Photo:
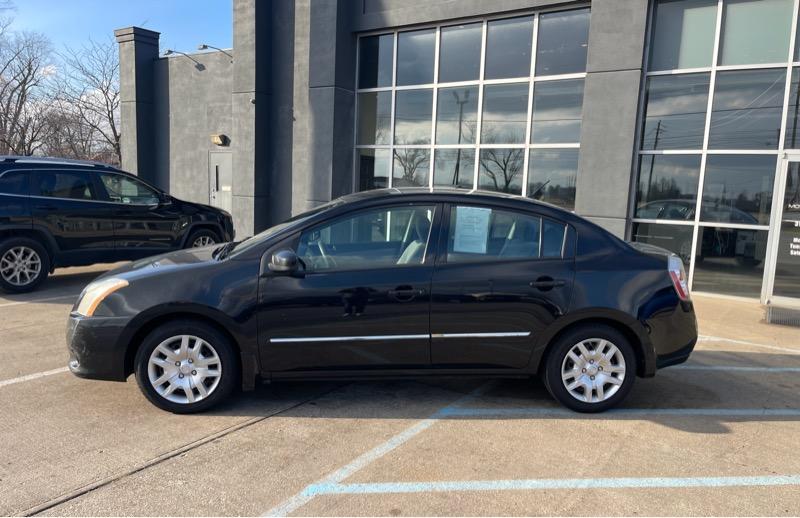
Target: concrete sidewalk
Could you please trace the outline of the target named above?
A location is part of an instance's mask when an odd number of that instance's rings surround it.
[[[800,328],[767,323],[765,319],[765,307],[756,301],[730,299],[705,295],[693,295],[699,324],[699,331],[701,336],[711,336],[777,346],[788,346],[800,349]]]

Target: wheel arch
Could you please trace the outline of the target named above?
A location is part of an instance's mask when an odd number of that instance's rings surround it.
[[[36,240],[43,246],[49,255],[50,263],[50,273],[54,270],[55,264],[57,261],[58,247],[53,237],[47,232],[41,229],[32,226],[18,227],[5,227],[0,230],[0,241],[12,237],[23,237]]]
[[[209,221],[199,221],[189,225],[185,232],[181,242],[181,248],[185,248],[189,244],[189,240],[194,232],[201,230],[208,230],[214,232],[219,239],[222,240],[224,233],[222,227],[217,223]]]

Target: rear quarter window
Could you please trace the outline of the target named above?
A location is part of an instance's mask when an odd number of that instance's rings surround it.
[[[15,195],[28,195],[28,182],[29,174],[21,171],[10,171],[0,175],[0,194]]]

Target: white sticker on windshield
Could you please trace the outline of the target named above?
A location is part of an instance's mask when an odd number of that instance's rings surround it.
[[[454,252],[469,253],[476,253],[485,254],[487,250],[489,223],[491,213],[491,209],[474,207],[456,207],[456,220],[454,242]]]

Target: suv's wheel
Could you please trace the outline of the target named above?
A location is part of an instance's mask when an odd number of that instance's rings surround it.
[[[188,248],[196,248],[214,245],[222,241],[214,231],[206,229],[201,229],[193,232],[186,241]]]
[[[575,328],[558,339],[547,357],[544,374],[545,385],[553,397],[566,407],[579,412],[600,412],[615,406],[625,399],[632,387],[636,372],[636,358],[630,342],[619,332],[611,327],[603,325],[589,325]]]
[[[230,395],[239,379],[239,369],[234,347],[226,336],[214,328],[202,322],[187,320],[177,320],[159,326],[145,338],[135,357],[135,373],[138,385],[146,397],[159,408],[176,413],[192,413],[206,410],[219,403]]]
[[[12,237],[0,242],[0,288],[7,292],[16,293],[28,292],[34,290],[47,278],[50,267],[50,259],[45,247],[33,239],[24,237]]]

